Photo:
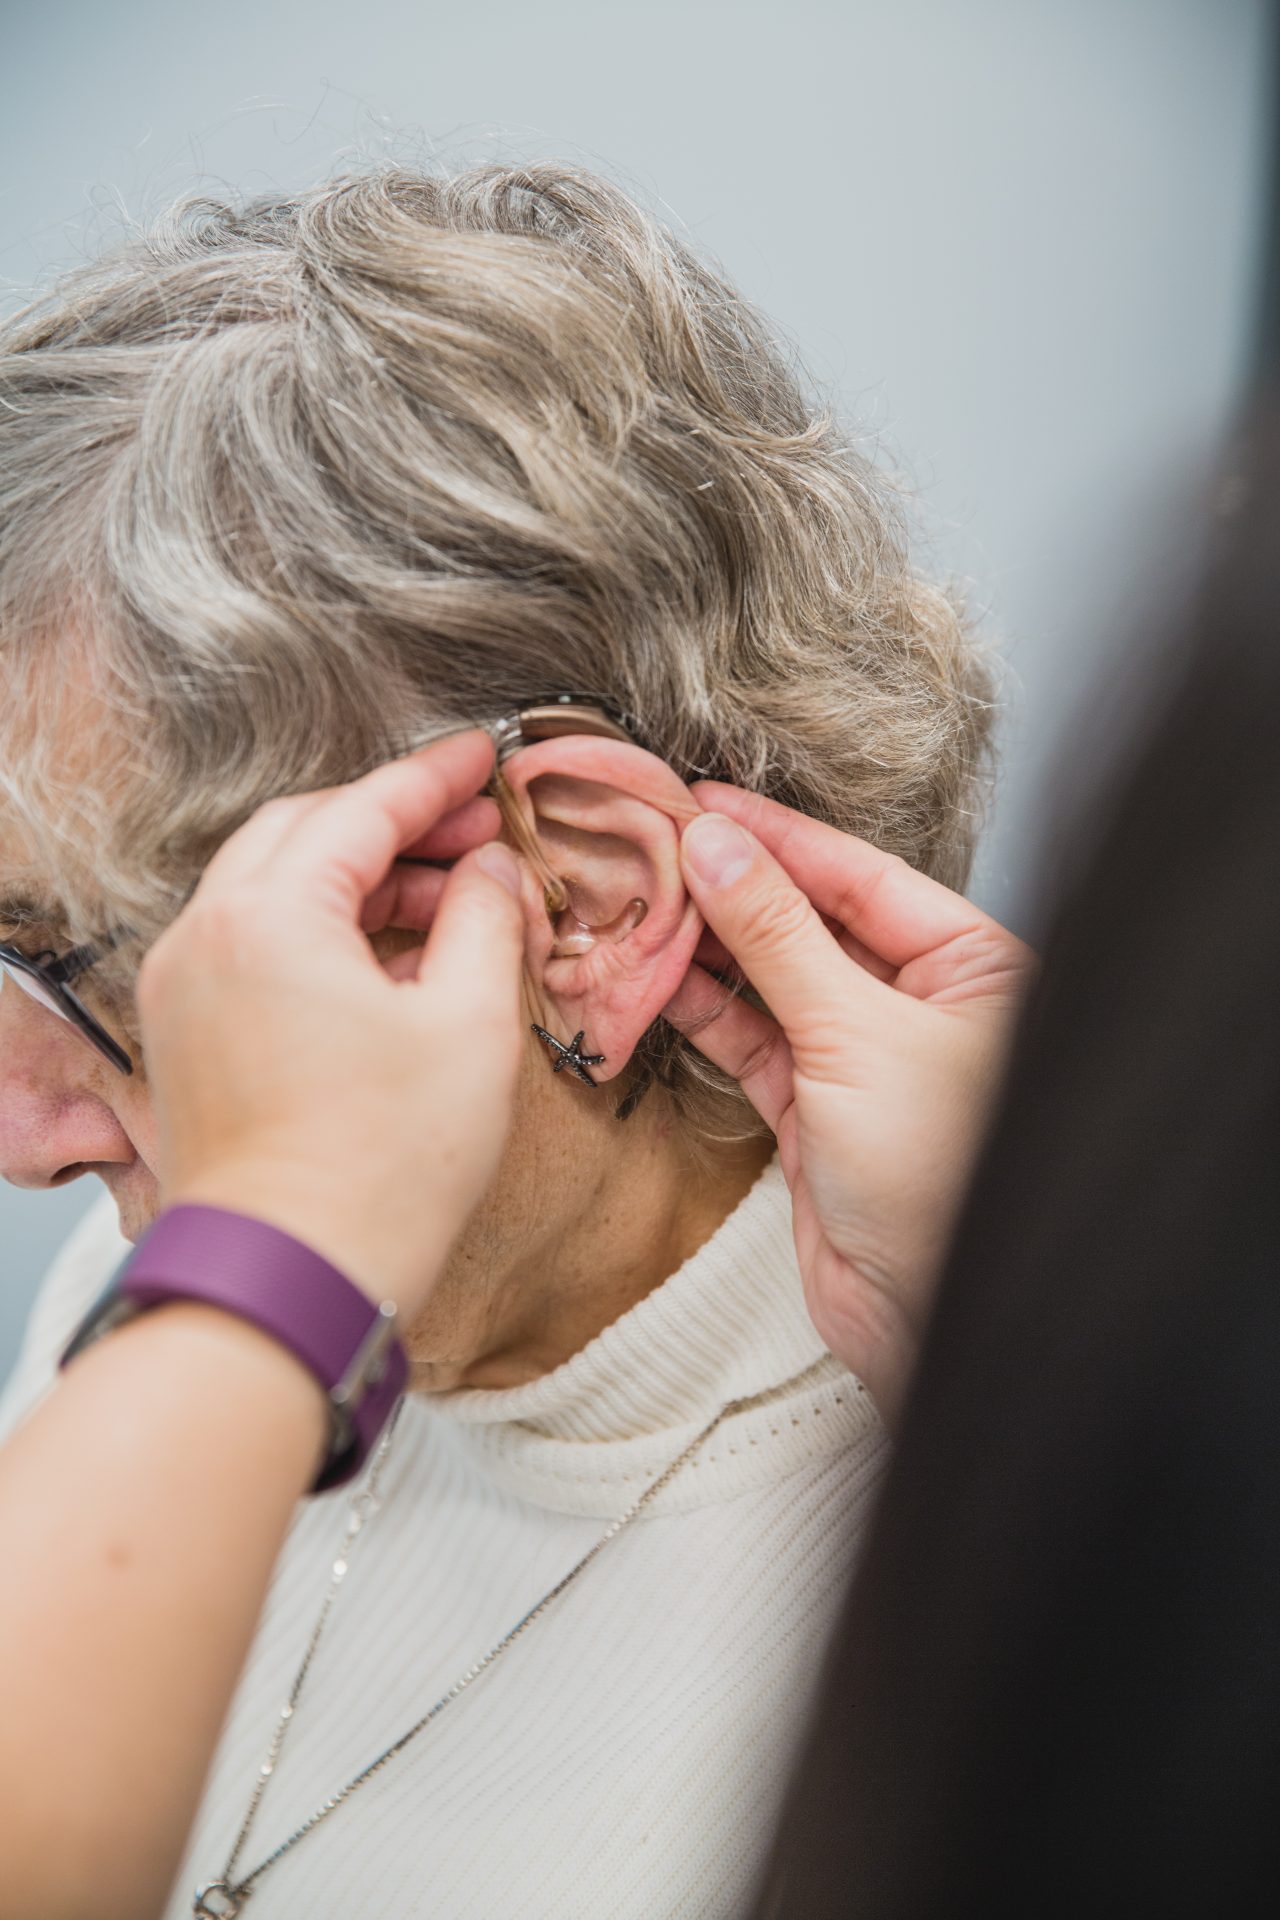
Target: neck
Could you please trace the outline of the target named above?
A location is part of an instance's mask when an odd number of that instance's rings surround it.
[[[632,1137],[627,1154],[608,1166],[592,1184],[590,1204],[575,1217],[557,1219],[500,1254],[491,1236],[466,1236],[473,1244],[458,1244],[437,1297],[409,1334],[413,1390],[430,1392],[459,1388],[505,1390],[541,1377],[570,1358],[668,1278],[710,1238],[751,1187],[776,1149],[772,1135],[725,1147],[708,1175],[694,1172],[673,1127],[663,1121],[656,1102],[645,1134]]]

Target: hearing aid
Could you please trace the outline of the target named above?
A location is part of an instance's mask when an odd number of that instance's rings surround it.
[[[527,704],[495,727],[496,764],[487,787],[518,850],[524,854],[542,883],[545,909],[556,935],[552,957],[565,957],[589,951],[602,940],[615,943],[625,938],[648,912],[647,901],[631,898],[611,921],[592,925],[577,914],[569,892],[573,882],[554,871],[503,773],[502,762],[521,746],[565,732],[595,733],[635,744],[633,732],[610,712],[608,703],[593,696],[561,694]]]

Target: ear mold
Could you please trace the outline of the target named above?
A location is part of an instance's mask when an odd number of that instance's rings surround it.
[[[586,953],[602,941],[616,943],[622,940],[643,920],[648,910],[648,903],[639,897],[629,900],[617,915],[608,922],[592,925],[582,920],[570,904],[554,918],[555,942],[552,949],[552,958]]]

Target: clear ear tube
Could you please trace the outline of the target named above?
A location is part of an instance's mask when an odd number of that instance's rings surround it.
[[[556,937],[552,952],[555,957],[562,957],[587,952],[602,941],[618,943],[647,915],[647,904],[643,899],[633,898],[608,922],[594,925],[581,921],[571,905],[554,918]]]
[[[503,820],[521,852],[527,857],[543,884],[547,912],[550,919],[569,907],[569,895],[564,883],[551,867],[535,834],[529,826],[501,769],[496,767],[491,777],[489,789],[502,814]]]

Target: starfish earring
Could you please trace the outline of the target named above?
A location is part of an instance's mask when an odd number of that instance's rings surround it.
[[[566,1046],[537,1023],[531,1023],[531,1030],[560,1054],[553,1064],[553,1072],[558,1073],[567,1065],[587,1084],[595,1087],[599,1085],[586,1070],[587,1065],[602,1063],[607,1056],[600,1054],[582,1054],[581,1047],[584,1037],[584,1030],[578,1030],[570,1045]]]

